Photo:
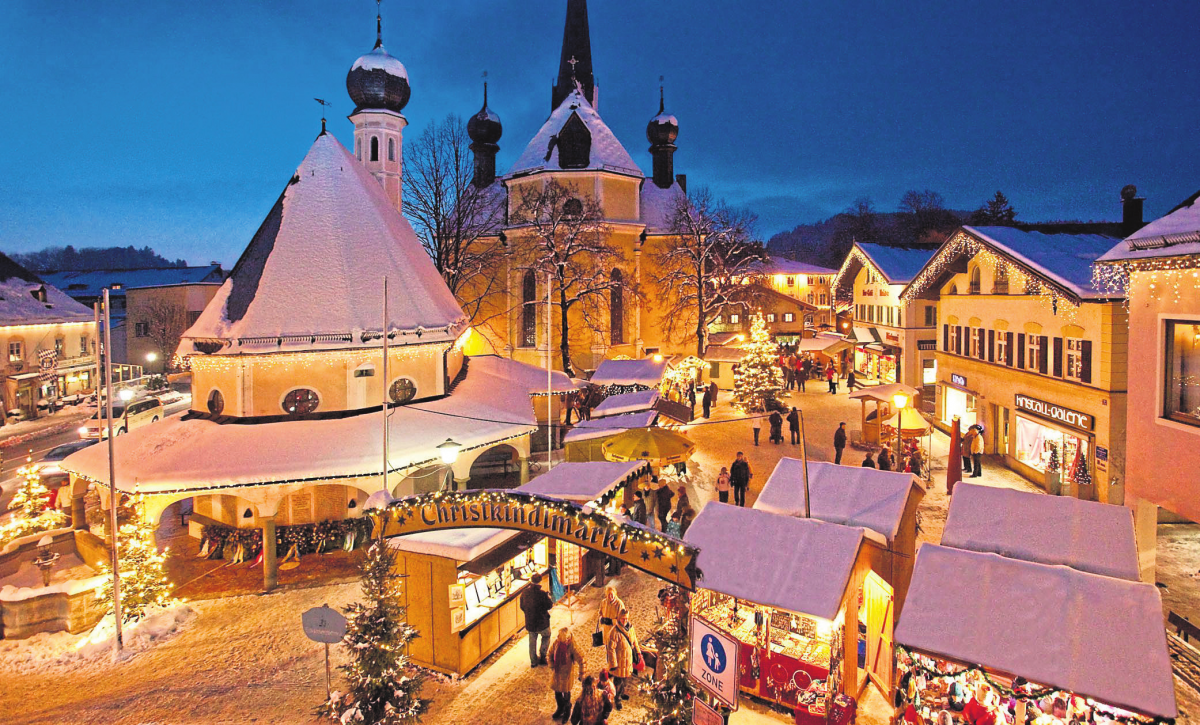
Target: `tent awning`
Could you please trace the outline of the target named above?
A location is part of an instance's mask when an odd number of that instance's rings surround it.
[[[619,486],[633,475],[649,472],[649,465],[643,462],[565,462],[536,477],[526,484],[519,487],[517,491],[582,503],[595,501]]]

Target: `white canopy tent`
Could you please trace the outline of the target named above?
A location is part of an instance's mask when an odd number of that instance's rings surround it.
[[[599,418],[627,413],[644,411],[653,408],[659,396],[657,389],[652,389],[609,396],[591,411],[592,417]]]
[[[586,440],[614,435],[635,428],[645,428],[653,424],[658,414],[654,409],[645,411],[584,420],[574,425],[564,438],[564,443]]]
[[[591,377],[590,382],[595,385],[604,386],[612,385],[621,386],[641,385],[647,388],[654,388],[661,384],[668,365],[665,359],[644,358],[636,360],[603,360]]]
[[[594,502],[614,490],[634,476],[649,472],[649,465],[643,462],[565,462],[516,489],[524,493],[530,493],[580,503]]]
[[[1151,716],[1173,718],[1177,715],[1174,686],[1163,621],[1161,597],[1155,586],[985,553],[926,544],[919,550],[906,605],[895,631],[895,643],[933,656],[1028,679],[1034,683],[1056,687],[1114,706]]]

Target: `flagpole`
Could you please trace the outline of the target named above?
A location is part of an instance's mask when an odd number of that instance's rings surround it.
[[[547,272],[547,289],[546,338],[547,343],[546,358],[547,384],[547,441],[548,445],[547,454],[547,471],[551,470],[552,464],[553,436],[554,432],[553,419],[553,403],[551,393],[552,385],[552,274]],[[564,359],[564,368],[567,363]]]
[[[383,431],[383,462],[381,487],[383,491],[388,491],[388,455],[389,441],[388,418],[388,356],[389,352],[388,337],[388,280],[386,275],[383,280],[383,303],[382,348],[383,352],[382,371],[382,385],[383,391],[382,395]]]
[[[115,454],[114,450],[111,332],[111,318],[110,291],[106,287],[103,291],[104,324],[105,406],[106,410],[108,445],[110,537],[110,555],[112,572],[113,606],[115,629],[114,649],[113,654],[114,660],[119,658],[123,646],[122,635],[122,612],[120,598],[120,580],[118,550],[118,493],[115,480]]]

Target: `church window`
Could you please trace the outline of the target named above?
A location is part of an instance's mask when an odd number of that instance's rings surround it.
[[[207,400],[207,408],[211,415],[218,416],[222,414],[224,407],[224,402],[222,393],[217,389],[213,389],[210,393]]]
[[[319,396],[315,391],[305,388],[298,388],[287,393],[284,397],[282,406],[285,413],[296,416],[305,415],[316,411],[319,405]]]
[[[388,161],[396,161],[395,150],[395,140],[390,138],[388,140]]]
[[[524,276],[522,284],[521,332],[520,347],[536,347],[537,288],[536,277],[532,270],[527,270]]]
[[[624,344],[623,318],[624,314],[623,303],[623,276],[621,270],[613,269],[611,275],[610,300],[610,345]]]
[[[571,198],[566,201],[563,206],[563,213],[565,217],[572,218],[577,218],[582,216],[583,212],[583,208],[582,201],[577,198]]]
[[[415,384],[411,379],[405,378],[397,378],[391,385],[389,391],[389,396],[394,403],[401,404],[408,402],[414,399],[416,394],[416,388]]]
[[[374,162],[379,160],[379,141],[378,137],[372,137],[370,145],[370,161]]]

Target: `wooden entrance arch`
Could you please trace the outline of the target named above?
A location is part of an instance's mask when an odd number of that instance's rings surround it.
[[[522,492],[496,490],[436,492],[399,499],[380,512],[375,512],[377,535],[380,517],[384,522],[384,537],[447,529],[486,527],[534,532],[606,554],[642,571],[691,591],[695,586],[697,549],[678,539],[637,524],[619,521],[591,506]]]

